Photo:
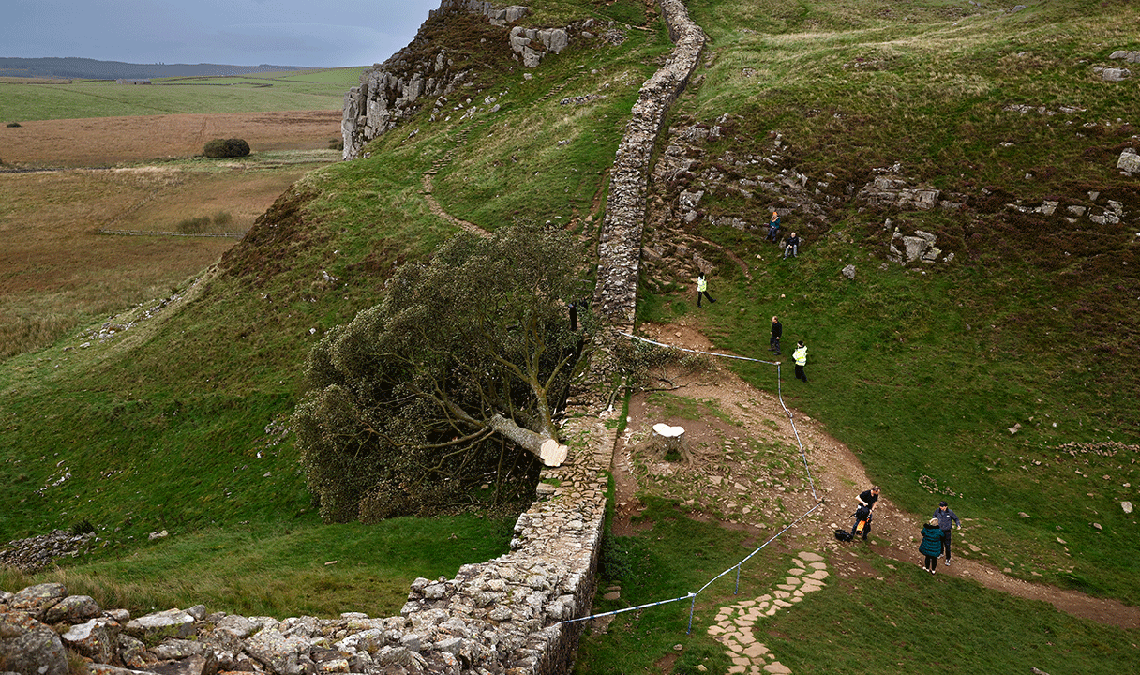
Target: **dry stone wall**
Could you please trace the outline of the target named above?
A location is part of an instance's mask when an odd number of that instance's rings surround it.
[[[666,63],[642,87],[618,149],[613,167],[605,218],[600,232],[597,284],[595,291],[595,306],[608,322],[623,329],[632,328],[636,306],[636,294],[642,234],[645,220],[646,197],[652,149],[664,123],[669,108],[683,90],[697,66],[706,41],[703,31],[689,19],[681,0],[661,0],[660,5],[675,46]]]
[[[517,520],[510,553],[484,563],[464,565],[453,579],[416,579],[399,617],[371,618],[361,613],[345,613],[339,619],[249,617],[206,612],[206,607],[176,608],[132,618],[125,610],[103,610],[90,596],[70,595],[63,584],[45,583],[14,593],[0,593],[0,662],[6,670],[27,675],[66,674],[68,649],[100,665],[93,671],[102,675],[211,675],[223,671],[296,675],[334,672],[397,675],[524,674],[549,675],[570,670],[582,624],[562,622],[583,615],[591,606],[606,503],[606,473],[617,433],[596,417],[579,416],[562,428],[573,449],[565,465],[543,470],[537,501]]]

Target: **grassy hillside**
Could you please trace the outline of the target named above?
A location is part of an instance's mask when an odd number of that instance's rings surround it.
[[[6,358],[0,371],[0,476],[14,488],[0,498],[0,541],[89,522],[108,543],[91,565],[135,553],[140,544],[166,558],[167,541],[148,542],[150,532],[168,530],[174,540],[206,531],[250,528],[273,539],[283,529],[325,531],[311,505],[293,444],[283,425],[298,395],[304,358],[324,332],[377,302],[394,264],[423,257],[456,230],[432,213],[423,194],[423,174],[444,162],[435,178],[435,195],[456,215],[473,218],[488,229],[516,221],[600,218],[605,173],[638,88],[654,69],[653,59],[669,47],[659,26],[652,31],[632,31],[622,45],[568,51],[526,81],[521,70],[481,74],[471,97],[497,96],[500,112],[423,126],[411,144],[399,130],[378,141],[369,159],[337,164],[308,175],[283,194],[240,243],[207,272],[174,288],[162,302],[146,303],[111,319],[113,334],[79,330],[49,348]],[[598,82],[581,74],[597,68],[606,85],[605,96],[569,110],[559,97],[590,95]],[[468,194],[472,179],[496,163],[494,193]],[[130,606],[153,606],[170,597],[166,589],[134,592]],[[451,39],[466,49],[480,49],[479,34],[467,44],[469,21]],[[410,559],[395,577],[394,588],[420,574]],[[487,556],[462,546],[450,559],[453,565]],[[387,525],[369,529],[364,539],[386,536]],[[495,526],[497,546],[506,546],[508,531]],[[516,186],[548,182],[550,187],[520,192]],[[74,569],[104,576],[111,573],[82,564]],[[565,118],[564,125],[547,127],[543,120]],[[238,610],[219,592],[220,607]],[[584,175],[570,190],[568,180]]]
[[[798,13],[776,3],[696,5],[693,16],[713,37],[716,64],[677,111],[677,123],[705,122],[730,114],[727,130],[705,155],[708,165],[733,175],[727,156],[777,156],[779,166],[827,183],[826,196],[855,194],[880,170],[897,165],[914,184],[935,186],[965,205],[955,210],[878,208],[844,197],[822,219],[792,211],[783,224],[805,235],[801,258],[784,262],[757,236],[699,221],[688,229],[750,262],[752,280],[717,249],[719,285],[727,301],[702,316],[719,347],[764,355],[770,316],[780,315],[789,341],[802,338],[810,345],[811,388],[790,390],[794,404],[822,420],[858,453],[895,502],[916,513],[930,511],[943,496],[984,525],[983,546],[1018,575],[1140,602],[1140,567],[1127,551],[1137,523],[1119,504],[1136,499],[1139,482],[1135,467],[1140,426],[1140,362],[1126,356],[1140,348],[1140,239],[1140,184],[1115,169],[1120,149],[1134,143],[1135,86],[1115,87],[1093,75],[1113,51],[1136,46],[1126,28],[1137,16],[1128,3],[1032,3],[1020,12],[965,10],[934,2],[908,4],[904,17],[895,3],[820,3]],[[888,219],[905,233],[930,232],[953,261],[932,265],[887,263]],[[749,204],[729,191],[712,189],[707,206],[711,213],[743,214],[763,223],[771,204],[786,205],[784,196],[760,192]],[[1071,218],[1067,206],[1090,208],[1116,200],[1126,215],[1118,222]],[[1006,204],[1040,206],[1044,200],[1060,203],[1055,214],[1020,213]],[[642,311],[647,320],[672,314],[664,297]],[[699,178],[662,189],[666,201]],[[748,373],[758,386],[771,387],[766,373]],[[854,281],[839,274],[849,263],[857,267]],[[1009,110],[1013,105],[1030,105],[1032,114]],[[787,149],[773,150],[777,133]]]
[[[871,0],[795,3],[694,1],[690,10],[712,39],[705,66],[679,104],[671,126],[723,126],[690,175],[654,187],[659,205],[674,204],[680,190],[713,183],[708,170],[737,179],[796,170],[835,198],[818,219],[791,213],[784,222],[805,235],[799,260],[782,262],[754,231],[682,222],[658,206],[649,236],[668,244],[688,236],[717,268],[711,282],[720,302],[697,316],[684,268],[646,273],[640,319],[701,321],[721,349],[766,356],[768,316],[781,315],[787,341],[803,337],[811,347],[808,387],[787,386],[784,395],[854,449],[892,502],[921,515],[947,497],[960,515],[976,519],[976,541],[994,565],[1017,575],[1140,604],[1140,569],[1134,555],[1137,523],[1118,503],[1137,499],[1138,379],[1137,178],[1119,175],[1114,160],[1135,134],[1129,118],[1140,108],[1135,83],[1102,83],[1091,71],[1117,49],[1140,49],[1134,30],[1140,10],[1126,1],[998,4]],[[438,165],[433,194],[450,213],[490,230],[513,221],[559,222],[592,237],[604,209],[605,174],[638,88],[669,48],[662,25],[631,1],[603,7],[564,0],[535,13],[549,25],[594,15],[631,24],[623,44],[574,48],[546,59],[527,81],[520,67],[484,74],[446,121],[429,122],[426,113],[374,143],[369,158],[328,167],[299,181],[200,283],[182,285],[174,306],[102,341],[77,332],[45,350],[11,356],[0,365],[0,477],[0,541],[88,520],[109,543],[103,553],[64,572],[126,579],[137,572],[128,556],[173,556],[165,569],[195,570],[176,543],[201,537],[221,556],[231,531],[249,530],[270,551],[288,536],[336,538],[315,519],[284,421],[297,397],[304,354],[323,332],[377,301],[393,264],[421,258],[453,231],[424,201],[423,174]],[[1054,615],[1028,626],[1023,617],[1041,609],[962,583],[932,595],[909,577],[882,571],[888,582],[830,588],[768,627],[795,672],[851,672],[831,661],[857,637],[868,659],[889,663],[896,653],[929,644],[932,616],[947,621],[965,657],[920,663],[931,672],[1024,672],[1026,650],[1065,652],[1061,662],[1084,672],[1117,672],[1136,634]],[[902,175],[965,198],[957,211],[879,209],[852,198],[875,173],[898,162]],[[588,648],[582,670],[647,672],[672,649],[673,619],[651,612],[611,629],[645,658],[637,664],[607,660],[604,637]],[[672,556],[688,555],[690,533],[665,529],[642,542],[646,601],[675,590],[663,578]],[[887,261],[887,217],[904,230],[933,232],[953,262],[905,267]],[[700,206],[710,215],[744,217],[757,224],[784,195],[709,189]],[[1005,204],[1089,206],[1111,199],[1123,205],[1122,222],[1100,224],[1014,210]],[[478,31],[440,30],[458,51],[481,49]],[[168,602],[170,589],[149,586],[131,591],[136,607]],[[727,157],[771,157],[776,166],[742,169]],[[741,373],[760,387],[771,387],[769,376],[744,368]],[[364,529],[360,546],[385,533],[393,525]],[[245,609],[218,591],[216,609]],[[149,543],[147,533],[164,528],[173,537]],[[334,565],[321,571],[358,584]],[[848,263],[857,265],[854,281],[839,274]],[[452,550],[455,565],[471,549]]]

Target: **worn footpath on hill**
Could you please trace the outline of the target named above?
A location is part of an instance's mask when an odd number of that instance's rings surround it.
[[[748,438],[795,446],[797,433],[803,443],[821,508],[784,536],[799,539],[793,546],[825,551],[836,576],[855,578],[881,574],[861,561],[852,548],[867,546],[882,556],[904,564],[922,565],[916,537],[927,515],[902,512],[890,501],[891,485],[883,485],[870,540],[841,543],[834,539],[834,530],[851,528],[856,494],[872,484],[856,456],[817,421],[791,409],[792,422],[776,396],[753,387],[720,366],[711,371],[670,373],[670,394],[699,402],[725,415],[705,414],[696,419],[673,411],[672,417],[646,393],[637,394],[630,403],[628,425],[614,453],[616,534],[631,534],[637,527],[631,520],[642,508],[636,497],[638,489],[679,499],[701,517],[718,519],[724,527],[752,532],[760,543],[767,540],[787,523],[807,512],[817,503],[801,462],[775,466],[748,450]],[[965,513],[963,519],[963,529],[955,533],[955,555],[951,566],[940,565],[939,574],[970,579],[990,589],[1048,603],[1073,616],[1127,629],[1140,627],[1140,609],[1111,600],[1010,577],[978,558],[984,551],[972,544],[970,530],[978,526]],[[712,351],[711,343],[696,327],[682,323],[667,325],[642,325],[641,334],[673,346],[702,351]],[[685,428],[685,453],[680,461],[667,461],[652,449],[649,429],[658,422]],[[786,394],[812,387],[785,376],[783,386]],[[788,355],[775,358],[788,365]],[[938,500],[932,497],[931,512]]]

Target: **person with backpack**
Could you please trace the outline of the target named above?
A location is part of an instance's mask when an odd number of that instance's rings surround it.
[[[866,505],[861,505],[854,514],[855,522],[851,530],[849,539],[853,540],[857,534],[861,535],[863,541],[866,541],[871,528],[871,522],[873,518],[872,509]]]
[[[939,526],[939,522],[937,518],[932,518],[922,526],[922,537],[920,547],[920,551],[924,556],[924,561],[923,565],[924,569],[932,574],[936,574],[938,558],[941,553],[943,541],[942,536],[942,531]]]
[[[947,501],[940,501],[939,505],[934,513],[933,517],[937,522],[942,534],[942,549],[945,553],[945,563],[948,567],[951,563],[951,550],[952,530],[955,523],[960,531],[961,527],[961,522],[951,509],[950,511]]]

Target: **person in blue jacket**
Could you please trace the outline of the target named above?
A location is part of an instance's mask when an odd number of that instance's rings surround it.
[[[932,574],[936,574],[938,559],[942,550],[942,532],[938,524],[938,518],[932,518],[922,526],[922,541],[920,547],[920,551],[924,556],[924,561],[923,565],[924,569]]]
[[[959,519],[949,507],[947,501],[941,501],[933,516],[937,521],[942,534],[943,540],[942,544],[945,555],[945,565],[951,565],[951,551],[952,529],[955,524],[960,531],[961,523]]]

